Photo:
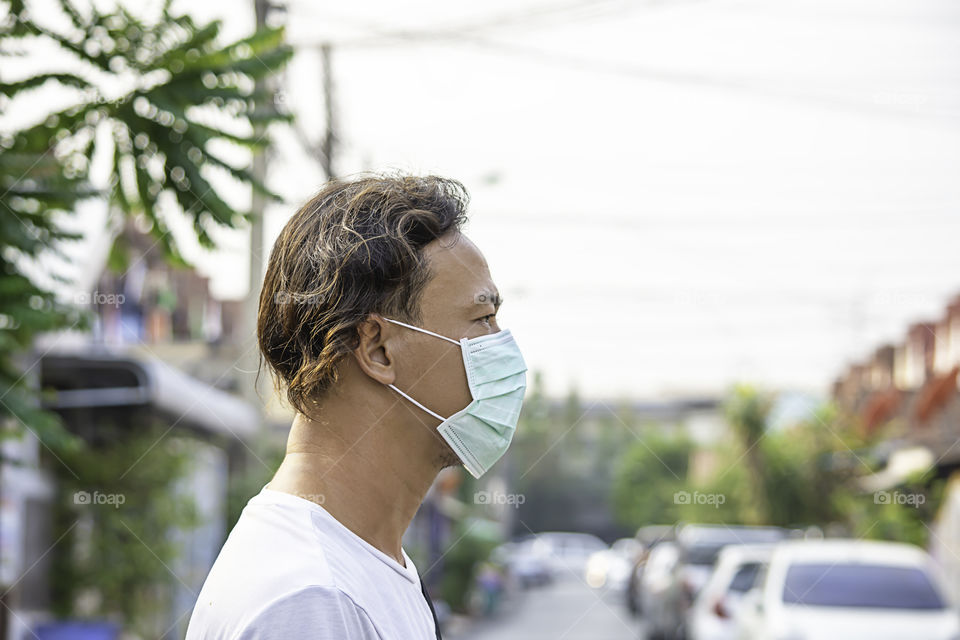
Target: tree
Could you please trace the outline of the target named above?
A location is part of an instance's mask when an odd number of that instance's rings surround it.
[[[768,398],[750,387],[738,386],[734,391],[726,406],[727,419],[736,437],[738,437],[744,449],[743,456],[751,477],[750,488],[755,508],[762,513],[769,512],[770,501],[766,491],[766,485],[768,476],[764,454],[761,443],[766,435],[770,402]]]
[[[38,396],[30,389],[29,376],[32,368],[23,364],[22,357],[31,346],[36,333],[70,327],[83,327],[85,318],[78,310],[58,302],[53,293],[35,283],[28,275],[28,268],[33,266],[44,252],[55,251],[58,243],[71,240],[77,237],[59,229],[54,222],[54,215],[72,210],[77,200],[90,193],[89,186],[49,150],[49,140],[54,134],[53,129],[42,124],[14,136],[0,135],[0,274],[0,424],[12,426],[15,433],[29,427],[45,442],[64,444],[67,438],[54,414],[41,410]],[[3,91],[6,96],[16,95],[18,88],[5,85]]]
[[[220,22],[199,25],[188,15],[171,13],[168,0],[155,20],[141,19],[122,6],[101,14],[93,3],[83,12],[68,0],[58,1],[69,28],[60,31],[46,25],[23,0],[7,0],[0,24],[0,60],[5,60],[0,78],[0,111],[13,99],[51,83],[73,92],[75,103],[63,110],[40,114],[39,123],[0,136],[3,153],[0,162],[0,303],[0,418],[9,423],[38,426],[41,439],[52,437],[57,420],[41,410],[23,375],[32,367],[17,361],[39,332],[82,326],[81,314],[57,302],[50,289],[29,276],[31,262],[73,237],[57,228],[53,214],[71,211],[79,198],[95,195],[88,181],[93,154],[103,152],[111,159],[112,175],[108,185],[95,194],[108,200],[112,218],[136,218],[145,224],[172,263],[187,264],[169,226],[169,215],[186,216],[202,247],[214,248],[213,228],[235,227],[251,219],[250,212],[237,212],[224,201],[217,174],[277,199],[244,163],[229,159],[238,149],[257,150],[266,147],[269,139],[257,133],[260,125],[288,118],[276,110],[269,91],[256,89],[257,81],[276,72],[292,56],[292,49],[283,43],[283,29],[267,27],[230,45],[219,44]],[[56,46],[62,55],[52,63],[64,65],[18,79],[7,78],[10,60],[39,44]],[[125,262],[123,246],[116,244],[109,265],[119,269]]]
[[[692,444],[682,436],[651,435],[633,444],[623,455],[617,464],[613,487],[613,500],[615,513],[618,520],[632,529],[647,525],[676,523],[681,519],[684,501],[677,499],[677,492],[686,490],[690,456],[693,450]]]
[[[161,638],[170,625],[176,579],[171,573],[181,543],[176,534],[198,525],[196,505],[191,495],[192,487],[184,488],[191,462],[190,445],[175,437],[163,438],[167,427],[153,415],[139,415],[137,429],[131,431],[125,420],[117,423],[109,413],[98,418],[98,439],[84,448],[58,451],[63,463],[53,467],[60,489],[54,508],[57,545],[51,551],[51,610],[62,618],[120,619],[126,629],[143,638]]]
[[[44,281],[36,276],[48,270],[42,261],[79,236],[63,232],[57,217],[72,214],[79,199],[95,196],[106,200],[113,223],[133,218],[149,230],[171,263],[187,264],[169,226],[174,215],[188,219],[201,246],[212,249],[214,228],[236,227],[252,217],[227,205],[220,185],[231,181],[276,198],[249,170],[249,151],[267,147],[266,124],[287,118],[276,111],[269,91],[258,88],[258,81],[277,71],[292,55],[280,29],[263,29],[231,45],[219,44],[220,23],[200,25],[187,15],[171,13],[168,1],[153,20],[135,16],[122,6],[103,14],[93,5],[82,11],[68,0],[59,0],[63,29],[47,26],[48,15],[33,15],[23,0],[0,0],[0,67],[0,114],[33,91],[56,87],[73,101],[69,106],[40,114],[27,125],[0,133],[0,422],[16,434],[29,428],[65,465],[53,465],[65,490],[58,514],[61,542],[53,552],[55,609],[63,615],[85,613],[75,608],[80,591],[95,589],[103,599],[89,615],[123,614],[126,626],[152,638],[159,634],[155,612],[162,606],[174,579],[166,568],[177,551],[170,539],[171,528],[191,524],[190,501],[172,491],[184,468],[176,440],[157,441],[155,432],[131,433],[117,429],[106,442],[86,442],[67,434],[54,413],[42,411],[36,384],[29,378],[39,360],[28,352],[39,333],[86,326],[83,312],[58,300],[52,289],[62,274]],[[60,55],[38,57],[57,67],[14,79],[12,59],[39,46],[56,49]],[[121,510],[78,502],[74,495],[106,484],[129,499]],[[91,167],[94,157],[108,159],[112,178],[104,185],[92,186]],[[115,243],[109,266],[120,269],[125,261],[124,246]],[[132,472],[117,473],[149,450],[152,454]],[[110,426],[100,421],[101,437]]]

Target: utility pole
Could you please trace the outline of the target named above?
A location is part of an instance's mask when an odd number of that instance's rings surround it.
[[[262,401],[259,394],[261,382],[257,373],[259,366],[259,359],[256,336],[256,329],[264,261],[263,253],[264,215],[267,203],[266,197],[254,189],[252,193],[251,208],[249,266],[249,290],[243,306],[241,350],[239,385],[245,398],[256,407],[261,407]],[[266,184],[269,148],[254,152],[251,171],[255,179]],[[256,30],[265,27],[270,10],[278,7],[269,0],[254,0],[256,20]],[[256,92],[261,93],[269,89],[266,79],[259,79],[256,84]],[[264,124],[257,124],[254,129],[254,138],[259,138],[267,132]],[[264,109],[267,105],[255,105],[256,109]]]
[[[331,62],[332,48],[329,43],[325,43],[320,46],[322,80],[326,117],[326,131],[321,146],[321,160],[325,176],[329,180],[333,179],[336,175],[334,167],[334,161],[335,147],[337,142],[334,99],[334,87]]]
[[[324,132],[319,141],[313,142],[314,136],[310,135],[294,120],[293,127],[300,144],[309,155],[319,163],[326,180],[333,180],[337,174],[335,163],[335,158],[339,144],[334,93],[335,89],[332,67],[332,56],[333,46],[328,42],[312,45],[317,51],[320,58],[320,85],[322,89],[326,123]]]

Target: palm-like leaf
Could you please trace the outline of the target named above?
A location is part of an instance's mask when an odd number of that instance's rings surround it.
[[[71,210],[77,200],[92,193],[83,180],[72,172],[53,151],[48,142],[54,132],[48,124],[41,124],[0,142],[0,246],[4,247],[0,254],[0,418],[11,427],[14,434],[27,427],[48,445],[63,445],[70,440],[55,414],[44,411],[15,355],[29,351],[36,333],[85,325],[86,317],[75,308],[59,303],[51,292],[37,285],[24,271],[24,263],[32,262],[43,253],[56,250],[57,243],[74,239],[74,235],[62,231],[53,222],[53,212]]]
[[[78,94],[76,105],[43,118],[41,123],[0,138],[0,420],[32,427],[46,441],[54,442],[62,436],[54,415],[40,410],[36,392],[31,393],[16,355],[29,349],[38,333],[82,325],[84,316],[57,302],[53,294],[27,277],[23,265],[73,237],[57,228],[53,213],[72,210],[77,200],[92,194],[85,179],[96,145],[95,131],[104,124],[113,140],[113,176],[106,194],[112,210],[126,216],[144,216],[152,225],[152,233],[172,261],[181,262],[180,252],[156,203],[164,193],[169,194],[191,220],[202,245],[213,246],[210,230],[217,225],[234,227],[250,214],[232,210],[210,180],[209,173],[219,171],[276,199],[245,165],[213,151],[222,141],[257,151],[267,145],[262,125],[286,116],[275,111],[268,92],[257,92],[258,82],[278,70],[292,55],[280,29],[265,29],[227,46],[218,45],[219,22],[199,26],[189,16],[171,14],[168,1],[157,20],[146,22],[121,7],[104,15],[93,5],[81,12],[67,0],[58,0],[70,26],[62,32],[52,30],[30,14],[31,5],[23,0],[0,2],[0,76],[0,110],[22,94],[54,82]],[[53,42],[80,62],[83,72],[52,68],[25,78],[10,78],[11,50],[34,40]],[[102,86],[129,86],[121,95],[106,95]]]
[[[172,260],[182,262],[182,257],[156,204],[164,193],[172,195],[180,210],[191,219],[199,241],[205,248],[215,246],[209,231],[216,226],[235,227],[251,215],[228,206],[209,176],[219,171],[273,199],[278,199],[245,165],[217,154],[213,149],[218,140],[258,151],[268,144],[260,123],[287,118],[273,108],[270,92],[256,90],[257,82],[279,70],[292,56],[292,49],[283,44],[283,29],[261,29],[251,36],[225,46],[218,44],[219,22],[198,26],[189,15],[173,15],[165,5],[158,20],[147,23],[120,6],[110,14],[99,14],[94,6],[86,16],[66,0],[59,3],[73,26],[71,33],[56,33],[32,18],[26,7],[13,11],[15,25],[6,31],[9,37],[50,39],[88,66],[91,77],[136,78],[131,88],[121,96],[104,96],[93,81],[62,73],[50,73],[0,86],[0,91],[24,90],[50,80],[86,90],[86,98],[75,107],[56,115],[64,137],[93,139],[92,129],[107,121],[114,141],[114,178],[108,195],[115,209],[127,215],[142,215],[150,222],[153,235]],[[88,158],[94,151],[94,144],[84,149]]]

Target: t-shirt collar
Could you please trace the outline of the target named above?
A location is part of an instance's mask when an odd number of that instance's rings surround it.
[[[404,549],[401,546],[401,553],[406,566],[401,565],[393,558],[359,536],[340,522],[321,505],[305,498],[285,492],[271,489],[265,484],[260,493],[250,501],[287,504],[296,507],[308,509],[331,525],[340,535],[351,543],[359,545],[411,582],[415,584],[419,583],[420,579],[415,565]]]

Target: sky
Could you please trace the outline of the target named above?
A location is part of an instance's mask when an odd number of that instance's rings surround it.
[[[937,318],[960,284],[960,5],[948,0],[728,0],[464,2],[289,1],[286,17],[289,39],[299,50],[283,77],[282,101],[297,115],[304,135],[317,142],[325,127],[318,44],[331,43],[340,174],[387,169],[444,175],[462,180],[472,195],[467,233],[484,252],[505,301],[499,323],[515,333],[531,369],[542,371],[549,391],[561,393],[575,387],[587,396],[648,398],[722,392],[735,382],[822,393],[850,362],[866,357],[883,342],[900,340],[911,322]],[[318,167],[291,131],[279,131],[268,182],[287,199],[267,211],[265,245],[270,247],[283,223],[324,181]],[[223,247],[213,254],[187,249],[219,298],[247,295],[248,236],[236,232],[219,234]],[[221,1],[176,5],[202,18],[222,17],[227,36],[243,36],[253,25],[253,14]]]

